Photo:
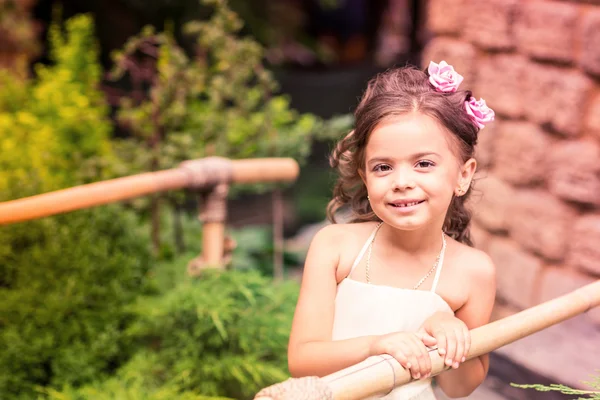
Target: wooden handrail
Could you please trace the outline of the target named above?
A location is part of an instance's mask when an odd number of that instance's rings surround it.
[[[292,379],[265,389],[255,397],[255,400],[277,400],[301,398],[307,400],[327,398],[337,400],[358,400],[374,395],[388,393],[392,387],[402,386],[413,381],[409,371],[404,369],[394,358],[386,360],[381,357],[370,357],[363,362],[316,380],[312,377],[306,378]],[[472,344],[467,359],[471,359],[487,353],[582,313],[600,305],[600,280],[560,297],[472,330],[471,335]],[[448,368],[434,348],[429,353],[432,363],[432,376],[438,375]],[[309,390],[296,398],[297,390]],[[322,395],[325,390],[327,395]]]
[[[0,203],[0,225],[14,223],[120,201],[154,193],[183,188],[209,188],[219,183],[247,183],[289,181],[295,180],[299,172],[299,167],[296,161],[290,158],[270,158],[231,160],[215,157],[186,161],[177,168],[135,175],[127,177],[104,181]]]

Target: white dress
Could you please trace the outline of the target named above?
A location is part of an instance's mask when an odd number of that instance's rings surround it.
[[[453,313],[452,309],[444,299],[435,292],[443,264],[443,251],[440,257],[432,287],[429,291],[406,289],[366,283],[349,278],[352,272],[360,262],[370,243],[375,237],[376,229],[368,239],[356,259],[347,277],[338,284],[335,302],[335,311],[332,336],[332,340],[342,340],[371,335],[382,335],[402,331],[417,331],[426,319],[435,313],[439,311]],[[372,397],[389,400],[436,400],[431,387],[431,379],[422,379],[394,389],[389,393],[381,397]]]

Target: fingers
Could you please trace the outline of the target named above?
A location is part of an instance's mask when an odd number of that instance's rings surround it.
[[[400,363],[405,369],[409,370],[411,376],[415,379],[419,379],[421,376],[421,365],[420,367],[419,359],[415,353],[414,348],[411,343],[405,342],[400,345],[399,348],[393,355]]]
[[[445,317],[443,318],[438,316],[437,319],[426,326],[419,333],[423,343],[428,346],[432,346],[434,339],[437,345],[437,350],[446,367],[458,368],[461,363],[465,362],[471,347],[471,338],[469,329],[464,322],[454,317]]]
[[[413,379],[420,379],[430,375],[431,371],[431,361],[427,349],[418,336],[414,335],[407,336],[391,345],[387,353],[392,355],[403,367],[409,371]]]
[[[404,368],[410,372],[411,376],[415,379],[420,379],[420,368],[418,360],[411,348],[405,344],[401,346],[395,351],[390,353],[402,366]]]
[[[434,334],[437,341],[438,352],[441,357],[441,358],[445,360],[445,357],[447,353],[447,338],[445,332],[442,330],[440,330],[434,333]]]
[[[431,358],[429,358],[429,353],[423,342],[417,339],[415,342],[415,349],[420,369],[419,376],[420,377],[416,379],[428,377],[431,373]]]
[[[436,338],[423,331],[421,331],[417,333],[418,336],[425,346],[431,347],[436,345],[438,343],[437,342]]]
[[[465,361],[471,346],[471,341],[470,332],[466,326],[466,325],[460,327],[456,327],[445,334],[446,342],[445,358],[444,363],[449,366],[455,369],[459,367],[461,363]]]
[[[427,349],[420,339],[415,336],[413,341],[409,343],[410,346],[417,364],[414,370],[417,374],[412,376],[416,379],[423,378],[431,373],[431,361]]]
[[[456,342],[456,350],[452,366],[454,369],[458,368],[465,354],[465,339],[464,332],[462,327],[456,327],[454,335]]]
[[[446,365],[451,367],[453,365],[456,352],[456,348],[457,342],[455,334],[453,330],[446,333],[447,343],[446,353],[445,358],[445,363]]]
[[[464,332],[465,342],[465,350],[464,355],[461,361],[461,362],[465,362],[466,358],[469,354],[471,346],[471,336],[470,331],[466,325],[463,328]]]
[[[402,350],[399,349],[395,351],[388,351],[387,354],[389,354],[393,356],[400,364],[404,369],[411,370],[412,366],[412,363],[410,362],[406,352]],[[412,376],[412,371],[411,374]]]

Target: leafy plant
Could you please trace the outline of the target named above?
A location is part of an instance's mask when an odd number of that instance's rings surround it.
[[[124,308],[144,290],[146,272],[149,266],[147,240],[139,230],[137,218],[124,212],[118,207],[103,207],[5,227],[0,230],[0,335],[0,395],[3,399],[31,398],[35,385],[61,386],[65,384],[77,385],[92,381],[111,372],[112,368],[127,358],[128,350],[123,330],[131,321],[131,313]]]
[[[575,389],[565,385],[559,384],[544,385],[536,384],[528,384],[524,385],[511,383],[511,386],[524,389],[533,389],[542,392],[556,391],[568,395],[583,395],[587,397],[578,397],[577,400],[583,400],[588,399],[600,400],[600,375],[598,376],[594,376],[591,381],[583,381],[584,384],[596,390],[587,390]]]
[[[159,365],[165,366],[159,374],[153,374],[152,378],[167,382],[186,377],[177,383],[184,389],[212,396],[225,396],[239,399],[250,397],[262,387],[287,378],[286,348],[297,291],[297,285],[289,282],[279,285],[253,271],[231,271],[227,272],[209,271],[201,279],[184,282],[158,300],[144,299],[138,303],[137,313],[139,320],[130,330],[130,334],[155,347]]]
[[[133,137],[120,143],[118,147],[121,161],[115,168],[121,174],[176,167],[181,161],[209,156],[219,156],[231,158],[268,157],[293,157],[302,163],[309,153],[312,135],[319,125],[317,118],[311,115],[301,115],[291,109],[287,97],[274,95],[277,85],[271,73],[263,67],[263,48],[251,37],[239,37],[242,22],[238,16],[229,9],[225,0],[202,0],[201,4],[211,6],[213,10],[208,20],[188,22],[184,31],[195,40],[195,52],[191,57],[179,46],[170,32],[157,32],[148,27],[138,36],[131,38],[122,51],[115,54],[114,80],[126,77],[132,82],[134,90],[122,97],[118,119],[132,131]],[[153,240],[155,247],[159,247],[160,204],[158,197],[152,197],[150,206],[153,224]],[[182,196],[178,195],[161,196],[177,210],[181,208]],[[265,186],[254,185],[254,191]]]
[[[123,308],[145,290],[145,276],[149,263],[147,240],[135,216],[116,205],[0,227],[0,379],[0,398],[5,399],[32,398],[36,385],[84,384],[112,371],[128,354],[123,332],[132,315]],[[50,53],[52,64],[35,66],[36,75],[30,79],[3,72],[0,77],[0,191],[0,202],[100,179],[104,176],[103,162],[112,156],[109,135],[111,128],[106,104],[98,86],[101,74],[93,33],[92,18],[82,15],[68,20],[63,27],[56,23],[50,28]]]
[[[254,271],[206,271],[200,279],[189,278],[181,272],[181,259],[156,269],[155,280],[160,281],[165,275],[165,268],[180,272],[166,272],[171,277],[177,276],[172,287],[157,281],[155,295],[140,298],[133,310],[135,322],[126,330],[136,354],[111,378],[80,388],[66,387],[61,391],[46,391],[54,399],[72,400],[122,398],[135,399],[197,399],[218,398],[249,399],[261,388],[287,378],[286,350],[293,311],[298,293],[298,285],[291,282],[278,284]]]
[[[36,75],[35,79],[26,79],[4,71],[0,75],[0,85],[3,89],[0,93],[0,191],[2,199],[8,199],[10,194],[21,197],[90,181],[104,176],[103,161],[111,157],[109,134],[112,128],[108,116],[109,111],[103,96],[98,87],[101,74],[93,32],[93,24],[90,16],[80,15],[65,22],[65,34],[57,23],[53,24],[49,31],[50,55],[52,65],[39,65],[35,67]]]
[[[231,265],[233,269],[248,270],[256,270],[266,276],[274,276],[274,247],[272,237],[272,228],[268,226],[250,226],[245,228],[230,229],[231,236],[235,241],[237,245],[233,252]],[[284,251],[283,256],[284,267],[293,267],[300,264],[300,260],[297,254]]]

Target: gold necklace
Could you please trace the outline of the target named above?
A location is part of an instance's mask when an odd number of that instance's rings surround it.
[[[447,245],[444,233],[442,231],[442,237],[443,243],[442,248],[435,261],[432,267],[428,272],[413,288],[413,290],[417,290],[425,281],[437,268],[439,264],[441,258],[445,251]],[[370,262],[374,240],[380,228],[384,224],[381,221],[376,228],[375,234],[369,245],[369,249],[367,257],[366,270],[366,281],[369,285],[371,282],[369,273],[370,269]]]

